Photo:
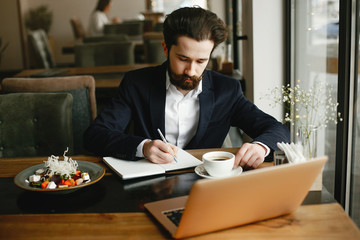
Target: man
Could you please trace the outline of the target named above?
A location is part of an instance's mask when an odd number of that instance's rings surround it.
[[[205,148],[216,148],[221,147],[231,125],[238,127],[254,139],[253,143],[244,143],[236,154],[235,167],[240,166],[248,168],[255,168],[261,164],[271,151],[277,149],[276,142],[289,141],[289,133],[287,128],[270,116],[261,111],[244,97],[239,81],[224,75],[206,69],[211,54],[215,47],[226,39],[227,35],[224,23],[212,12],[199,8],[181,8],[170,14],[164,22],[164,40],[162,44],[164,53],[168,60],[160,66],[141,69],[129,72],[125,75],[119,89],[119,93],[113,100],[111,105],[102,112],[89,128],[84,136],[85,145],[88,150],[103,156],[107,155],[132,160],[136,157],[145,157],[155,163],[163,163],[172,162],[177,149],[175,146],[186,149]],[[165,137],[171,144],[171,148],[161,140],[157,128],[165,133]],[[125,134],[127,127],[133,120],[134,135]]]

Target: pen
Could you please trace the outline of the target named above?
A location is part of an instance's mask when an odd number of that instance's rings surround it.
[[[160,136],[164,143],[165,143],[170,147],[169,143],[167,141],[163,135],[160,129],[158,128],[157,130]],[[173,155],[174,161],[177,162],[177,160],[175,156],[176,155]]]

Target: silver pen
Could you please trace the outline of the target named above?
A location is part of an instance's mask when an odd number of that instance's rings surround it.
[[[159,128],[157,130],[163,142],[165,143],[171,148],[170,144],[168,143],[164,136]],[[175,156],[176,155],[173,155],[174,161],[177,162],[178,162]]]

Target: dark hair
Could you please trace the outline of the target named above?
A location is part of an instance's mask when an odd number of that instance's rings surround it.
[[[109,5],[110,1],[111,0],[99,0],[95,9],[95,11],[104,11],[105,8]]]
[[[222,42],[226,40],[228,34],[224,22],[214,13],[208,10],[203,9],[199,7],[185,7],[174,11],[166,17],[163,27],[164,40],[169,51],[172,45],[177,45],[177,40],[179,36],[187,36],[194,39],[198,41],[207,40],[212,40],[214,43],[214,48]]]

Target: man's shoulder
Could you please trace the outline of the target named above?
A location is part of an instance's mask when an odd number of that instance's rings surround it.
[[[205,80],[206,79],[208,79],[210,85],[217,86],[217,87],[221,86],[238,85],[240,81],[232,76],[227,75],[211,70],[206,70],[205,74],[206,74]]]
[[[154,66],[137,69],[126,72],[122,82],[123,85],[134,86],[138,86],[138,85],[143,87],[145,86],[149,86],[160,83],[162,81],[159,79],[165,79],[165,70],[164,70],[162,65],[156,65],[158,66]]]

